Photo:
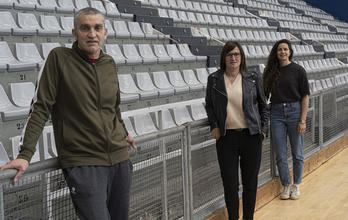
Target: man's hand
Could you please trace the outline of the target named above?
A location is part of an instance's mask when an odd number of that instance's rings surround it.
[[[17,169],[18,171],[18,172],[14,178],[14,182],[13,184],[17,182],[18,180],[26,170],[28,167],[29,166],[29,162],[27,160],[19,158],[16,159],[9,162],[5,165],[1,167],[0,166],[0,171],[8,169]]]
[[[129,135],[125,137],[125,140],[129,143],[130,143],[131,146],[135,149],[136,149],[135,142],[134,138],[129,134],[127,134]]]

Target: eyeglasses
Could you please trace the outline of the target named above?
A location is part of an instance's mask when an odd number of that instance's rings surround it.
[[[233,56],[237,59],[241,57],[239,56],[242,54],[238,53],[230,53],[226,54],[226,57],[232,58]]]

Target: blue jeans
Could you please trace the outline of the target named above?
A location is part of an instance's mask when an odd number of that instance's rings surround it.
[[[272,136],[272,142],[274,149],[276,158],[276,162],[278,169],[282,185],[287,186],[291,185],[291,180],[288,163],[287,156],[287,134],[289,138],[291,148],[293,164],[293,178],[294,184],[300,184],[302,180],[304,162],[303,149],[303,135],[299,136],[298,132],[297,130],[301,115],[301,102],[291,102],[293,103],[271,104],[271,115],[270,120]]]

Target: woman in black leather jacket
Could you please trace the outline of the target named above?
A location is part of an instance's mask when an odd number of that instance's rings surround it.
[[[247,70],[245,59],[245,55],[241,45],[237,42],[230,41],[226,43],[221,52],[220,61],[220,69],[208,76],[206,95],[206,110],[211,128],[211,132],[216,140],[216,145],[221,174],[223,182],[226,206],[228,211],[229,219],[239,219],[239,183],[238,164],[240,163],[243,191],[243,219],[248,220],[253,219],[256,198],[258,179],[258,174],[261,160],[262,140],[267,136],[268,130],[268,120],[269,112],[264,93],[261,78],[258,74]]]

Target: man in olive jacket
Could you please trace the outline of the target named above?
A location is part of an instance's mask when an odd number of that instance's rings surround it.
[[[129,213],[129,199],[132,171],[132,165],[129,159],[128,147],[129,143],[135,148],[134,139],[126,130],[119,107],[120,101],[120,94],[118,78],[116,72],[116,66],[113,58],[102,52],[101,48],[107,35],[107,31],[105,27],[103,14],[94,8],[85,8],[75,13],[73,35],[76,40],[71,48],[59,47],[51,51],[39,73],[35,92],[32,102],[28,119],[22,133],[22,140],[20,144],[20,152],[17,158],[0,168],[0,170],[11,168],[19,170],[13,181],[16,182],[28,167],[35,150],[36,144],[48,118],[51,113],[59,162],[70,190],[70,194],[77,214],[80,219],[104,220],[109,219],[128,219]]]

